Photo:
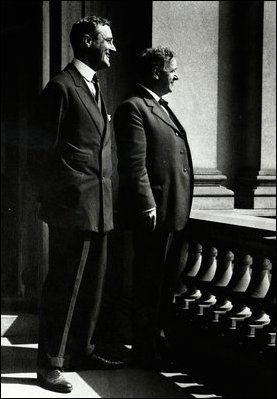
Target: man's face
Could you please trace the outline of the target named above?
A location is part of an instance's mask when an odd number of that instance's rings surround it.
[[[99,25],[97,29],[98,31],[98,35],[97,39],[93,41],[93,44],[91,48],[91,60],[95,70],[98,70],[110,67],[110,56],[111,52],[115,52],[116,49],[113,43],[113,38],[111,30],[108,25]]]
[[[160,79],[159,79],[161,91],[163,92],[163,95],[167,94],[173,91],[174,82],[179,79],[179,78],[176,71],[177,71],[177,62],[175,58],[173,57],[172,59],[168,60],[165,61],[165,64],[163,70],[160,70]]]

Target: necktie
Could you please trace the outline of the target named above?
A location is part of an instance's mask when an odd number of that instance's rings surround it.
[[[174,123],[176,127],[180,130],[181,134],[184,134],[184,129],[173,112],[168,105],[168,102],[161,98],[160,97],[159,102],[167,111],[171,119]]]
[[[95,99],[98,105],[101,111],[101,103],[100,88],[99,81],[97,75],[95,74],[92,80],[93,85],[94,83],[95,91]]]
[[[159,101],[159,103],[165,107],[168,106],[168,102],[166,101],[162,98],[160,98]]]

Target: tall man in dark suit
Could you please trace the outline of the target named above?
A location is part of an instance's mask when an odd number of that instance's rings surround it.
[[[165,329],[174,293],[174,285],[178,271],[178,249],[181,243],[182,235],[190,213],[193,190],[193,173],[191,156],[185,130],[165,101],[160,97],[172,91],[176,80],[178,80],[176,59],[170,49],[161,47],[146,49],[138,61],[139,84],[133,95],[123,102],[116,111],[114,120],[115,134],[117,144],[118,160],[119,184],[118,211],[126,227],[132,230],[134,249],[133,274],[133,351],[134,361],[140,365],[149,368],[158,368],[164,363],[162,358]]]
[[[82,18],[73,25],[70,35],[70,39],[74,54],[74,59],[48,83],[40,96],[30,132],[30,164],[34,181],[39,189],[39,199],[41,203],[39,217],[49,225],[49,272],[43,288],[41,306],[37,377],[39,384],[48,389],[61,392],[71,392],[72,386],[62,374],[62,367],[68,367],[73,370],[81,368],[108,368],[121,366],[121,362],[113,361],[102,356],[95,348],[93,341],[101,300],[106,269],[107,233],[113,228],[111,139],[109,122],[104,101],[100,91],[96,71],[110,67],[110,56],[116,51],[109,21],[103,18],[94,16]]]

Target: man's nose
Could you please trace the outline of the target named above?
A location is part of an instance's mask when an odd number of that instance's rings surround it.
[[[176,73],[174,76],[174,80],[179,80],[179,77]]]
[[[110,50],[114,51],[115,53],[117,51],[115,45],[112,43],[110,46]]]

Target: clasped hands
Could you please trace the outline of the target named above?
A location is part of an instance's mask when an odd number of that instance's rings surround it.
[[[142,213],[140,215],[140,223],[142,228],[148,231],[153,231],[155,230],[157,217],[156,212],[156,208]]]

